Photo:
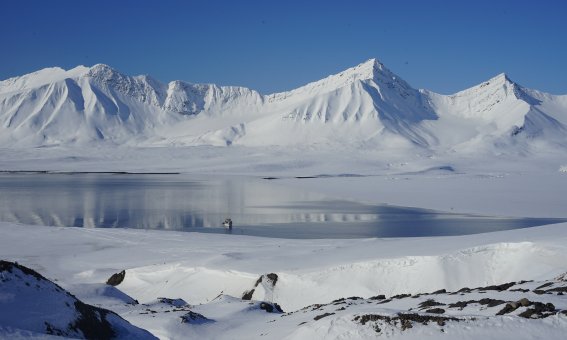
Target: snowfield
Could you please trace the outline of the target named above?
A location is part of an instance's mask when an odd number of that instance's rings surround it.
[[[567,300],[562,293],[567,287],[564,276],[567,260],[567,223],[512,231],[456,237],[338,240],[295,240],[141,230],[68,228],[29,226],[2,223],[0,256],[38,271],[85,302],[113,310],[134,325],[148,330],[159,338],[185,338],[189,334],[209,338],[259,338],[268,334],[277,338],[371,338],[378,332],[392,338],[437,337],[494,338],[511,337],[524,339],[545,335],[559,340],[567,328]],[[457,318],[462,321],[414,318],[405,322],[374,317],[365,322],[360,321],[363,315],[398,317],[400,313]],[[38,331],[21,324],[16,324],[5,314],[0,314],[4,330],[17,328],[23,331]],[[527,298],[533,304],[496,316],[507,304]],[[126,273],[124,281],[115,287],[103,285],[111,275],[124,269]],[[440,305],[425,304],[432,308],[420,308],[420,304],[432,299]],[[198,313],[185,323],[180,317],[191,313]],[[253,288],[250,301],[240,299]],[[527,319],[519,314],[534,308]],[[278,303],[286,314],[278,312],[273,303]],[[444,311],[426,312],[439,305]],[[362,300],[344,299],[358,295]],[[266,301],[271,308],[254,301]],[[515,283],[497,288],[489,286]],[[273,280],[263,276],[272,273]]]

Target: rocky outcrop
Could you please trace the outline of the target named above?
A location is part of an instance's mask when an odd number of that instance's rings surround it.
[[[114,286],[116,286],[123,282],[126,273],[125,270],[122,270],[121,272],[113,274],[107,281],[106,284]]]
[[[255,283],[254,287],[252,289],[248,290],[243,293],[242,298],[244,300],[251,300],[256,289],[261,283],[265,289],[271,291],[274,289],[278,280],[278,275],[274,273],[268,273],[270,274],[265,274],[261,275]]]

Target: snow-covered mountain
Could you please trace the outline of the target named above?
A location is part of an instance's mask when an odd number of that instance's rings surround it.
[[[566,135],[567,113],[567,96],[556,96],[525,88],[513,82],[505,74],[501,74],[481,84],[449,96],[437,94],[430,91],[422,91],[429,99],[434,111],[438,114],[439,118],[436,124],[431,124],[431,128],[435,130],[439,145],[457,150],[470,149],[491,145],[502,146],[514,144],[526,146],[531,141],[545,141],[565,146],[562,141]]]
[[[59,68],[50,68],[0,82],[0,143],[11,146],[40,146],[79,143],[107,143],[137,145],[224,145],[239,144],[247,146],[270,145],[344,145],[386,148],[415,147],[438,151],[464,151],[513,146],[524,148],[543,142],[564,147],[567,134],[567,95],[558,96],[524,88],[502,74],[479,85],[452,95],[442,95],[426,90],[416,90],[374,58],[355,67],[288,92],[264,95],[248,88],[173,81],[166,85],[148,76],[129,77],[101,63],[90,68],[82,66],[66,71]]]

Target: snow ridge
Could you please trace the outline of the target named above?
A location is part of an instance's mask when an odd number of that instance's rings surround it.
[[[567,96],[556,96],[521,87],[503,73],[479,85],[451,95],[442,95],[426,90],[416,90],[376,59],[370,59],[354,67],[290,91],[268,95],[243,87],[198,84],[176,81],[165,84],[148,76],[127,76],[107,65],[98,64],[89,68],[82,66],[66,71],[60,68],[50,68],[0,82],[0,140],[4,145],[35,146],[67,144],[106,143],[137,145],[202,145],[301,145],[306,144],[378,147],[420,148],[435,152],[476,152],[480,150],[518,148],[529,150],[536,141],[564,149],[567,127]]]

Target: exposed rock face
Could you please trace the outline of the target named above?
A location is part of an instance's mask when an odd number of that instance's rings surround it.
[[[452,308],[460,308],[461,310],[466,307],[470,304],[477,303],[475,304],[485,305],[488,307],[493,307],[506,303],[506,301],[495,299],[487,298],[483,298],[485,299],[475,300],[459,301],[455,303],[450,304],[449,307]]]
[[[170,305],[174,307],[181,307],[188,306],[188,303],[184,300],[179,298],[175,299],[163,297],[158,297],[158,299],[157,300],[162,303],[164,303]]]
[[[121,272],[113,274],[107,281],[106,283],[109,285],[116,286],[123,282],[126,273],[125,270],[122,270]]]
[[[277,303],[261,302],[259,306],[260,308],[260,309],[264,310],[269,313],[274,313],[278,312],[279,313],[283,313],[283,311],[282,309]]]
[[[445,310],[441,308],[434,308],[426,310],[426,313],[438,314],[442,314],[445,313]]]
[[[328,316],[334,315],[336,313],[323,313],[325,314],[321,314],[314,317],[314,318],[312,319],[316,321],[319,320]]]
[[[189,312],[182,316],[181,317],[183,323],[200,324],[204,323],[213,322],[213,320],[207,318],[201,314],[191,311],[189,311]]]
[[[274,273],[268,273],[270,274],[265,274],[260,276],[251,290],[248,290],[243,293],[242,298],[244,300],[251,300],[256,289],[261,283],[265,289],[270,291],[274,289],[278,280],[278,275]]]
[[[436,301],[432,299],[429,299],[419,304],[419,308],[422,309],[430,307],[446,305],[444,303],[436,302]]]
[[[248,290],[243,293],[242,298],[244,300],[251,300],[254,292],[256,290],[254,289],[250,289],[252,290]]]
[[[394,326],[399,327],[402,331],[413,327],[415,323],[426,325],[431,322],[435,322],[440,326],[444,326],[447,321],[462,321],[462,319],[454,317],[436,316],[421,315],[414,313],[399,313],[395,316],[388,316],[376,314],[369,314],[356,316],[353,321],[357,322],[364,325],[370,322],[374,322],[374,328],[377,333],[381,332],[379,325],[379,323],[383,323]]]

